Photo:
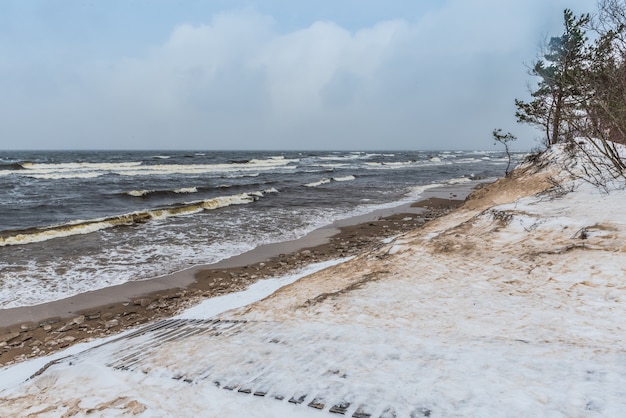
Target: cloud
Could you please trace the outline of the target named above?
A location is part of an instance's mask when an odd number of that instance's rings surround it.
[[[216,14],[208,24],[182,24],[174,28],[165,41],[134,56],[81,63],[59,72],[44,68],[39,75],[28,73],[0,104],[0,110],[11,116],[3,134],[45,139],[64,148],[299,148],[350,148],[485,148],[492,128],[512,123],[512,101],[524,87],[526,76],[522,61],[533,51],[541,23],[533,15],[541,2],[515,3],[486,0],[471,2],[456,0],[412,23],[401,19],[384,21],[366,28],[350,31],[331,21],[317,21],[306,27],[290,32],[280,32],[273,17],[249,10]],[[31,89],[39,83],[49,88]],[[42,142],[33,142],[33,147],[42,147]]]

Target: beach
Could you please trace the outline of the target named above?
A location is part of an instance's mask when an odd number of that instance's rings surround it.
[[[356,418],[454,416],[620,416],[626,404],[623,388],[626,383],[623,316],[626,293],[622,282],[626,250],[626,225],[620,215],[624,199],[623,178],[600,188],[570,173],[586,164],[557,146],[518,168],[510,175],[475,191],[460,206],[409,231],[380,240],[354,254],[335,249],[329,260],[282,274],[278,272],[290,255],[276,258],[276,273],[235,292],[203,299],[173,315],[127,331],[69,347],[53,355],[27,360],[0,369],[0,414],[37,416],[88,415],[102,416],[207,415],[227,417],[317,417],[322,412]],[[315,247],[299,249],[294,261],[316,253]],[[358,237],[363,224],[355,224],[343,238]],[[445,203],[450,194],[426,202],[422,205]],[[380,230],[413,216],[406,213]],[[207,271],[197,277],[219,282]],[[213,272],[227,279],[228,268]]]
[[[81,294],[65,299],[33,306],[0,310],[0,366],[52,353],[77,343],[118,333],[124,330],[170,316],[204,299],[243,290],[257,281],[270,277],[282,276],[311,264],[356,255],[377,248],[387,239],[419,227],[461,205],[472,189],[485,184],[478,182],[473,184],[465,184],[428,189],[417,202],[376,211],[330,224],[297,240],[264,245],[248,252],[219,262],[213,265],[202,265],[154,279],[131,282]]]

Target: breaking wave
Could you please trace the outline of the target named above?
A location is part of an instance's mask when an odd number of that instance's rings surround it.
[[[244,175],[248,174],[255,175],[262,171],[269,171],[277,169],[295,169],[296,165],[289,165],[299,161],[299,159],[288,159],[281,156],[276,156],[263,159],[257,159],[243,160],[231,163],[197,164],[145,164],[139,161],[108,163],[57,163],[53,164],[41,163],[27,163],[5,164],[0,169],[6,170],[6,174],[12,171],[17,174],[39,179],[52,179],[93,178],[108,174],[114,174],[122,176],[157,176],[177,174],[196,174],[215,173]],[[165,156],[156,156],[155,158],[164,159]]]
[[[325,178],[315,182],[308,183],[303,186],[308,187],[317,187],[321,185],[330,183],[331,181],[331,179],[327,178]]]
[[[324,178],[318,181],[305,184],[304,186],[307,187],[317,187],[322,185],[331,183],[332,181],[339,182],[343,182],[355,180],[356,177],[352,175],[347,176],[331,178]]]
[[[186,194],[197,193],[198,191],[197,187],[189,187],[185,188],[181,188],[170,190],[133,190],[123,193],[129,196],[136,197],[146,197],[144,196],[159,194],[157,195],[180,194]]]
[[[274,188],[266,190],[227,196],[223,196],[155,209],[134,212],[120,215],[89,220],[80,220],[52,226],[19,231],[6,231],[0,238],[0,246],[19,245],[41,242],[57,238],[90,233],[120,226],[128,226],[171,217],[189,215],[208,210],[212,210],[229,206],[246,204],[254,202],[266,194],[279,192]]]
[[[348,154],[337,154],[329,156],[325,156],[317,157],[321,160],[333,161],[350,160],[359,160],[370,159],[376,157],[382,156],[385,154],[373,153],[351,152]],[[392,155],[394,154],[389,154]]]
[[[28,162],[16,163],[18,162],[14,163],[10,163],[0,164],[0,170],[23,170],[25,169],[25,165],[29,164]]]
[[[333,181],[342,182],[355,180],[355,176],[351,175],[347,175],[349,176],[337,177],[336,177],[332,179]]]

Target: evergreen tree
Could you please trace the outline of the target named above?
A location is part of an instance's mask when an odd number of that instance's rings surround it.
[[[539,78],[536,91],[531,92],[532,99],[529,103],[516,99],[515,103],[517,108],[516,115],[518,122],[536,125],[544,129],[546,146],[572,139],[575,134],[576,119],[580,118],[580,104],[585,94],[580,83],[581,75],[585,70],[586,60],[586,42],[585,27],[589,22],[591,17],[587,14],[577,17],[567,8],[564,12],[564,33],[560,36],[551,38],[547,44],[543,53],[543,58],[538,60],[530,70],[530,74]]]
[[[585,118],[578,122],[579,135],[588,139],[587,143],[595,148],[601,159],[589,158],[594,167],[610,173],[612,177],[626,176],[626,161],[619,151],[616,143],[626,143],[626,3],[622,0],[604,0],[599,2],[599,13],[593,25],[598,35],[596,41],[587,48],[587,70],[581,75],[579,84],[584,86],[586,97],[580,106]]]

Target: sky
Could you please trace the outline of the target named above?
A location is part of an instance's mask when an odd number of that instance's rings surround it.
[[[0,13],[0,150],[50,149],[349,150],[496,149],[490,134],[495,127],[519,136],[513,149],[528,150],[541,144],[541,132],[515,122],[514,98],[526,99],[532,78],[526,73],[544,39],[562,33],[562,11],[567,7],[577,13],[594,12],[594,0],[320,0],[312,1],[264,0],[1,0]]]

